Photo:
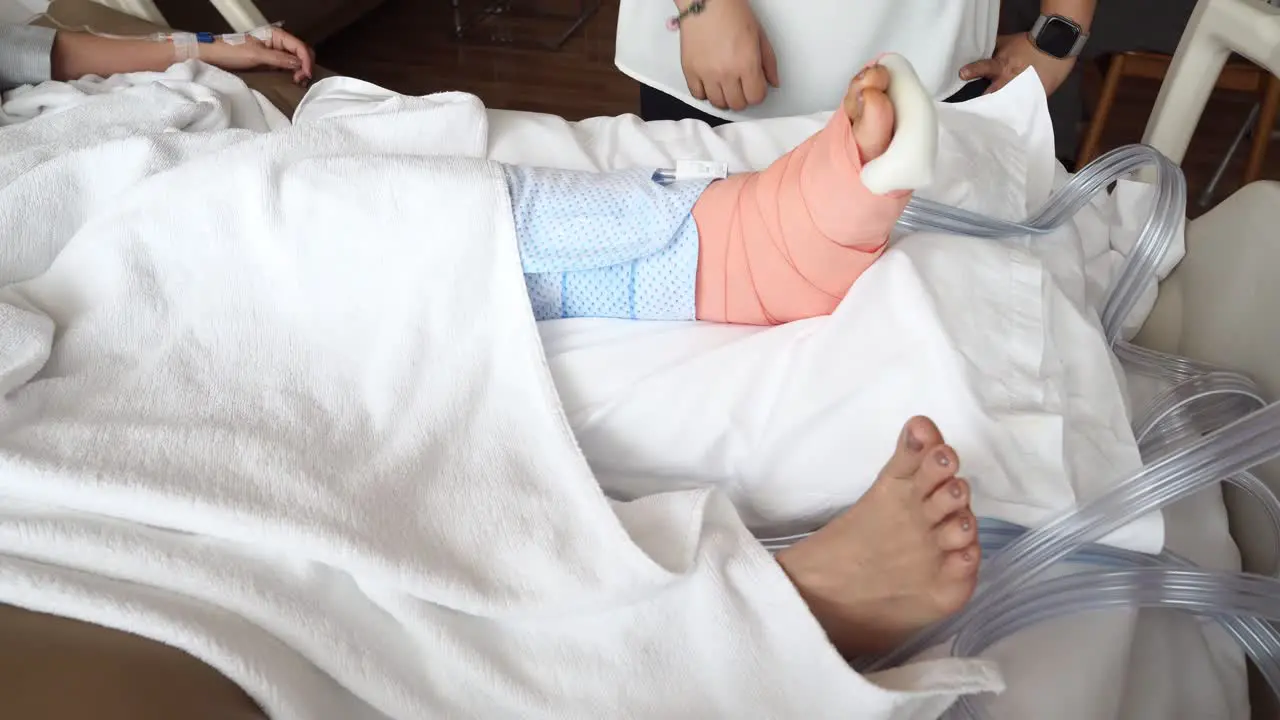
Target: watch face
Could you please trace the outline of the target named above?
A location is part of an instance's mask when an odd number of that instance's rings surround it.
[[[1057,17],[1050,17],[1045,24],[1036,38],[1036,44],[1042,51],[1059,58],[1064,58],[1069,55],[1080,35],[1080,30],[1067,20]]]

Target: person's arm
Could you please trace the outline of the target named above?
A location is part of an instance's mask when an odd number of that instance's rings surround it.
[[[0,92],[23,85],[39,83],[50,79],[50,57],[55,38],[55,31],[47,28],[24,25],[0,25]]]
[[[1041,14],[1046,15],[1059,15],[1069,19],[1079,25],[1086,33],[1090,30],[1096,7],[1097,0],[1041,0]]]
[[[51,73],[53,80],[66,81],[90,75],[105,77],[121,73],[147,71],[162,71],[177,62],[173,43],[148,40],[128,40],[103,38],[88,33],[58,32],[52,48]]]
[[[51,75],[54,80],[70,80],[89,75],[106,76],[129,72],[162,71],[179,61],[173,42],[144,39],[122,39],[106,38],[86,33],[58,31],[52,45]],[[295,81],[300,82],[310,79],[313,71],[313,54],[306,44],[283,30],[272,29],[268,40],[264,42],[255,37],[248,37],[244,43],[233,45],[219,39],[215,42],[195,44],[198,59],[226,70],[246,70],[258,67],[269,67],[293,71]]]
[[[1076,58],[1057,58],[1039,50],[1031,40],[1028,32],[1020,32],[998,37],[993,58],[975,61],[963,67],[960,72],[960,79],[967,81],[986,78],[992,81],[986,93],[998,90],[1029,67],[1034,67],[1048,94],[1052,94],[1065,80],[1075,66]],[[1076,22],[1086,33],[1090,30],[1096,7],[1096,0],[1041,0],[1041,13],[1047,15],[1059,15]]]

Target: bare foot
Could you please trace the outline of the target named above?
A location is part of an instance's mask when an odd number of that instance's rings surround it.
[[[835,646],[848,658],[888,651],[917,631],[960,610],[974,592],[980,557],[976,519],[969,507],[969,486],[955,475],[960,461],[952,448],[944,444],[938,428],[926,418],[914,418],[906,424],[897,449],[870,489],[857,503],[818,532],[776,556]]]
[[[869,162],[885,152],[893,136],[895,121],[894,107],[886,93],[890,82],[889,72],[882,66],[872,64],[852,79],[842,107],[852,122],[854,138],[861,153],[863,162]]]

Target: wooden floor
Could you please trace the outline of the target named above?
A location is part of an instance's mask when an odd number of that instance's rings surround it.
[[[612,65],[617,0],[604,0],[600,11],[558,51],[486,45],[493,36],[527,42],[548,37],[564,24],[513,18],[476,27],[464,43],[453,38],[454,16],[448,0],[387,0],[384,5],[319,48],[320,61],[330,69],[412,95],[445,90],[462,90],[477,94],[491,107],[555,113],[572,119],[637,111],[638,85],[617,71]],[[1198,214],[1197,201],[1256,99],[1251,93],[1216,92],[1193,140],[1183,167],[1188,179],[1190,214]],[[1106,128],[1104,149],[1139,141],[1159,87],[1155,81],[1127,80]],[[1247,147],[1242,147],[1222,179],[1215,200],[1219,200],[1238,188]],[[1280,180],[1280,151],[1270,152],[1264,178]],[[578,0],[537,0],[555,12],[577,10]],[[475,7],[475,0],[463,0],[464,16]]]

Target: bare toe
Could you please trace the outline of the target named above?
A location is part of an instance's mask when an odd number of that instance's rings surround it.
[[[971,544],[960,549],[947,552],[943,559],[939,576],[948,583],[964,583],[971,580],[975,585],[982,555],[981,544],[975,539]]]
[[[968,508],[970,496],[970,490],[967,482],[960,478],[954,478],[938,486],[927,499],[924,510],[928,521],[935,524],[941,523],[944,519],[956,512]]]
[[[946,617],[961,610],[968,603],[976,588],[981,556],[981,547],[976,541],[971,545],[959,550],[951,551],[945,556],[939,576],[942,581],[934,589],[933,598],[936,609]]]
[[[971,511],[965,509],[957,512],[942,522],[936,529],[938,547],[942,550],[947,552],[965,549],[977,541],[977,522]]]
[[[882,474],[899,478],[912,478],[919,470],[928,450],[942,444],[941,434],[934,423],[927,418],[915,416],[906,423],[901,434],[894,454],[885,466]]]
[[[954,478],[959,468],[959,459],[954,449],[947,445],[939,445],[926,452],[925,457],[914,479],[920,500],[928,499],[940,487]]]
[[[891,101],[884,91],[872,88],[861,89],[858,96],[860,111],[857,117],[853,119],[853,135],[862,157],[863,162],[869,162],[877,158],[886,151],[892,138],[895,124],[895,112]]]
[[[865,67],[851,82],[851,89],[860,90],[874,89],[882,92],[887,91],[890,83],[890,75],[886,67],[877,64]]]

